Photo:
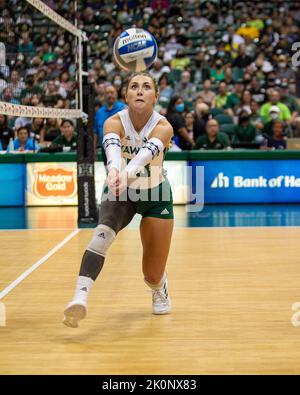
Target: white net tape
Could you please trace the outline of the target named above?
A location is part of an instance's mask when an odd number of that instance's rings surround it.
[[[26,0],[27,2],[33,6],[50,19],[56,23],[63,28],[79,38],[86,40],[87,38],[84,32],[77,28],[64,18],[54,11],[44,3],[42,1],[38,0]]]
[[[21,117],[36,118],[70,118],[74,119],[79,118],[83,118],[87,115],[79,110],[75,110],[61,109],[45,107],[38,107],[19,105],[4,102],[0,101],[0,114],[11,116]]]

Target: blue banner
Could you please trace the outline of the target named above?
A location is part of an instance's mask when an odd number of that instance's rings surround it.
[[[1,163],[0,172],[0,206],[25,206],[25,164],[7,164]]]
[[[196,161],[190,163],[194,175],[196,166],[204,166],[204,203],[290,203],[295,202],[300,203],[300,160],[241,160],[221,160],[219,161]],[[195,182],[197,182],[193,176],[193,189],[195,189]]]

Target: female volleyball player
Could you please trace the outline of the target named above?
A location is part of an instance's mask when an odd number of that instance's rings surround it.
[[[108,173],[99,213],[99,223],[89,244],[83,256],[75,293],[74,297],[65,310],[64,324],[71,327],[78,327],[78,322],[86,316],[88,295],[103,266],[106,254],[119,231],[128,225],[134,215],[138,213],[142,215],[140,231],[143,248],[143,271],[145,283],[152,289],[152,314],[168,314],[171,309],[171,302],[168,293],[165,269],[173,230],[173,209],[171,188],[162,168],[164,155],[174,131],[168,121],[153,109],[158,98],[158,91],[156,83],[147,73],[140,73],[132,76],[128,83],[126,94],[128,109],[123,110],[108,119],[104,126],[103,146],[107,159],[107,167]]]

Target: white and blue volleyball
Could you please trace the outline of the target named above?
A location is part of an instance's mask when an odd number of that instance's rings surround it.
[[[155,38],[146,30],[138,28],[130,28],[121,33],[117,38],[114,44],[113,51],[113,55],[116,62],[121,68],[127,71],[136,72],[144,71],[152,65],[156,59],[158,50]]]

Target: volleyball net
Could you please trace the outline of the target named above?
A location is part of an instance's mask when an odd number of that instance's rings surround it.
[[[96,211],[94,177],[94,156],[93,133],[94,109],[93,92],[88,83],[87,34],[77,26],[77,15],[80,10],[77,5],[77,1],[67,3],[57,2],[48,2],[55,8],[51,8],[40,0],[8,0],[0,18],[0,113],[1,117],[0,122],[5,122],[8,128],[12,129],[16,132],[20,126],[25,126],[36,134],[35,139],[40,140],[40,131],[42,127],[47,136],[40,144],[43,148],[50,145],[55,134],[60,133],[60,125],[64,119],[72,120],[78,135],[77,150],[78,210],[78,218],[80,222],[96,222]]]

